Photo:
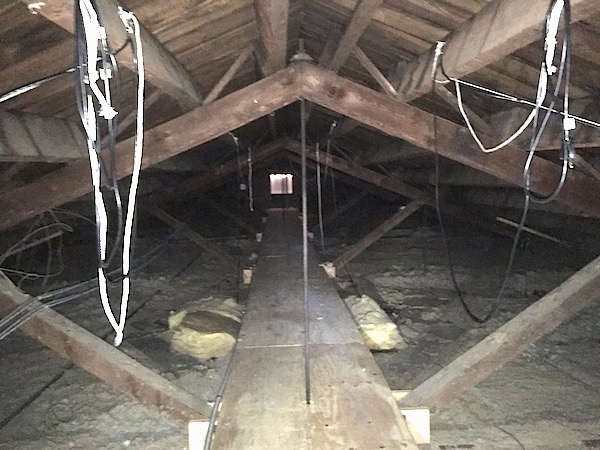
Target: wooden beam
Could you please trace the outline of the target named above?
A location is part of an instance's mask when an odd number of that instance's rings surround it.
[[[235,60],[220,80],[216,84],[211,91],[203,101],[203,105],[205,106],[211,103],[219,96],[222,91],[227,85],[235,75],[240,68],[253,53],[254,51],[253,47],[249,47],[241,53]]]
[[[481,132],[491,136],[496,136],[496,131],[487,122],[468,107],[463,100],[463,108],[473,127],[477,132]],[[457,111],[460,112],[457,96],[446,87],[442,86],[438,86],[434,91],[436,95],[446,102],[450,106]]]
[[[223,206],[215,201],[214,201],[207,196],[204,196],[200,198],[201,203],[206,205],[215,210],[234,223],[239,227],[251,233],[251,234],[255,234],[260,231],[243,220],[238,215],[234,214]]]
[[[532,107],[513,107],[489,116],[486,120],[495,127],[498,142],[509,137],[519,128],[531,111]],[[562,117],[557,114],[552,114],[547,123],[543,134],[538,145],[537,150],[543,151],[558,150],[562,147],[563,131]],[[600,147],[600,130],[578,122],[576,127],[570,134],[571,141],[576,148]],[[569,113],[584,118],[594,121],[600,120],[600,109],[595,99],[585,98],[587,99],[576,99],[570,102]],[[530,142],[530,133],[524,133],[515,140],[515,144],[528,150]]]
[[[375,12],[383,2],[383,0],[359,0],[352,15],[350,22],[346,28],[335,53],[331,61],[325,67],[335,72],[338,72],[357,44],[364,31],[369,24]]]
[[[375,65],[362,50],[356,45],[352,53],[377,82],[380,86],[383,91],[388,95],[395,98],[398,94],[396,90],[392,85]]]
[[[323,227],[325,228],[334,223],[339,217],[344,215],[350,211],[354,207],[367,196],[367,191],[362,191],[357,195],[353,196],[349,199],[340,207],[336,209],[332,209],[328,215],[323,219]]]
[[[456,161],[484,172],[517,186],[522,186],[523,182],[522,172],[527,156],[525,152],[513,146],[508,146],[500,151],[489,154],[481,152],[466,129],[456,123],[437,117],[437,134],[434,130],[434,116],[413,106],[399,102],[387,96],[327,71],[306,64],[302,66],[305,98],[327,108],[350,117],[384,133],[402,139],[431,152],[438,152],[440,156]],[[600,217],[600,183],[596,180],[571,171],[557,199],[577,210],[582,211],[591,216]],[[561,168],[556,164],[535,156],[532,163],[532,190],[544,196],[553,191],[560,176]],[[437,135],[437,141],[433,138]]]
[[[262,69],[265,76],[270,75],[287,66],[288,19],[289,11],[289,0],[254,0],[256,15],[260,37],[266,54],[264,63]]]
[[[344,266],[358,256],[374,243],[418,210],[422,205],[422,203],[418,201],[414,201],[403,207],[395,214],[383,222],[371,232],[333,261],[333,266],[338,269]]]
[[[80,126],[76,123],[56,118],[38,116],[34,114],[18,112],[11,112],[0,110],[0,162],[63,162],[85,158],[87,154],[87,148],[86,139]]]
[[[211,408],[206,402],[198,399],[123,353],[103,340],[51,309],[44,309],[26,322],[19,329],[68,360],[122,392],[135,398],[143,404],[166,412],[176,420],[186,422],[192,419],[209,418]],[[0,273],[0,317],[4,317],[20,305],[32,299],[18,290],[4,275]]]
[[[238,263],[236,259],[222,250],[214,244],[203,237],[198,233],[194,231],[185,224],[176,219],[165,211],[155,206],[145,209],[151,214],[171,227],[207,252],[216,257],[225,263],[234,267],[237,267]]]
[[[524,350],[586,307],[597,301],[600,294],[600,259],[599,257],[571,277],[561,285],[529,307],[412,391],[400,401],[401,406],[425,406],[434,411],[445,406],[468,389],[476,385],[497,369],[516,357]]]
[[[166,189],[157,194],[152,194],[144,199],[143,203],[149,205],[161,205],[171,201],[175,198],[182,198],[186,195],[193,192],[205,191],[214,186],[219,184],[225,177],[235,172],[240,168],[246,168],[248,163],[247,158],[241,158],[240,162],[236,156],[226,162],[215,167],[204,174],[189,179],[179,183],[171,188]],[[285,141],[280,139],[260,147],[253,151],[253,162],[256,163],[273,155],[281,149],[282,145]]]
[[[190,76],[185,69],[167,49],[148,31],[142,26],[141,33],[145,66],[145,76],[148,82],[172,97],[185,109],[188,110],[200,104],[200,97]],[[114,50],[124,48],[116,56],[119,64],[134,70],[132,50],[129,46],[123,47],[128,41],[129,37],[118,15],[118,2],[114,0],[103,0],[98,3],[98,13],[103,25],[106,29],[109,44]],[[69,32],[74,33],[73,0],[53,0],[44,2],[37,12]],[[30,4],[31,0],[21,0],[24,4]]]
[[[434,195],[411,186],[395,178],[390,177],[363,167],[330,154],[326,162],[332,169],[342,172],[379,187],[429,206],[435,208],[436,204]],[[482,217],[468,210],[460,205],[445,201],[441,204],[442,212],[453,216],[458,219],[480,227],[489,231],[503,235],[507,234],[505,229],[493,223],[488,223],[485,217]],[[289,139],[285,143],[285,149],[293,153],[301,155],[301,146],[299,142]],[[306,155],[308,159],[316,161],[316,153],[311,149],[307,149]]]
[[[199,145],[246,124],[297,100],[299,90],[295,81],[299,67],[291,67],[222,98],[205,107],[199,108],[145,132],[143,166],[146,168]],[[92,190],[88,161],[79,161],[45,176],[26,186],[21,187],[0,195],[0,210],[4,212],[0,217],[0,231],[37,215],[42,212],[76,199]],[[122,178],[132,173],[132,160],[131,153],[134,137],[117,143],[117,177]]]
[[[548,4],[548,0],[532,0],[525,2],[521,0],[495,0],[486,5],[475,17],[446,39],[443,58],[445,71],[450,77],[461,78],[505,57],[519,49],[542,39]],[[435,51],[435,45],[430,50],[422,54],[407,66],[398,90],[400,99],[409,102],[432,91],[433,87],[431,75]],[[577,21],[600,11],[600,0],[571,0],[572,20]]]

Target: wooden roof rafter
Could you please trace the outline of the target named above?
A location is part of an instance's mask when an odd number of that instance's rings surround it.
[[[434,128],[434,115],[399,101],[308,63],[297,63],[249,86],[147,131],[145,137],[144,167],[148,167],[240,127],[296,101],[300,96],[321,106],[359,121],[385,134],[404,140],[426,150],[487,173],[516,186],[522,186],[522,171],[526,156],[525,152],[514,146],[508,146],[496,153],[486,154],[480,151],[465,127],[442,118],[437,118],[437,134]],[[89,168],[84,160],[56,171],[28,185],[0,195],[0,210],[7,212],[0,219],[0,230],[8,228],[51,208],[75,199],[90,191]],[[595,217],[600,217],[600,181],[571,171],[557,200]],[[532,165],[532,189],[543,196],[553,190],[560,174],[560,166],[535,156]],[[132,164],[129,153],[133,137],[117,144],[117,177],[122,178],[132,173]]]
[[[142,26],[141,35],[145,64],[145,75],[148,82],[172,97],[186,110],[192,109],[200,104],[201,98],[190,76],[186,70],[168,50],[147,30]],[[114,0],[100,0],[98,4],[100,16],[104,27],[106,28],[108,41],[113,49],[124,49],[116,55],[118,63],[134,71],[132,52],[129,46],[123,47],[128,39],[128,35],[118,15],[118,2]],[[43,3],[36,13],[74,34],[73,0],[51,0]],[[26,0],[20,0],[28,6],[32,1]]]
[[[289,0],[254,0],[254,3],[260,38],[265,54],[262,70],[265,76],[270,75],[286,67],[287,63],[288,24],[289,8]]]

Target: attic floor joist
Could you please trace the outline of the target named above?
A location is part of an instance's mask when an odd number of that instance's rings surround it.
[[[522,186],[522,171],[527,155],[518,148],[508,146],[498,153],[485,154],[480,151],[464,127],[394,99],[307,63],[298,63],[216,101],[205,107],[201,107],[146,132],[143,168],[147,167],[215,138],[292,103],[302,96],[324,107],[357,120],[381,132],[407,141],[419,147],[474,168],[517,186]],[[0,220],[0,230],[8,228],[49,209],[80,197],[91,190],[87,162],[73,164],[50,174],[31,184],[0,195],[0,207],[5,213]],[[571,171],[557,200],[595,217],[600,217],[600,182],[584,175]],[[532,165],[532,190],[544,196],[553,190],[560,175],[560,166],[535,156]],[[117,177],[122,178],[132,173],[130,150],[133,146],[133,138],[117,144]]]

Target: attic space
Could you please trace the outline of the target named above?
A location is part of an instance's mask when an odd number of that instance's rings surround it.
[[[466,449],[600,449],[600,157],[600,54],[600,0],[126,0],[2,0],[0,10],[0,449]]]

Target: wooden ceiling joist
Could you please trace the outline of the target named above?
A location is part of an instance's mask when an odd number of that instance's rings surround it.
[[[521,0],[495,0],[484,7],[475,17],[456,32],[447,37],[443,57],[445,71],[450,77],[461,78],[482,68],[542,38],[548,5],[548,0],[532,0],[525,2]],[[407,66],[398,89],[399,97],[404,101],[409,102],[432,91],[433,85],[431,74],[435,53],[435,45],[430,50],[422,54]],[[572,20],[578,21],[600,10],[600,0],[571,0]]]
[[[364,31],[371,21],[375,12],[383,2],[383,0],[359,0],[353,12],[352,17],[343,34],[336,50],[330,62],[325,67],[335,72],[338,72],[357,44]]]
[[[270,75],[286,67],[287,63],[288,22],[289,10],[289,0],[254,0],[254,3],[261,42],[265,51],[265,59],[262,69],[265,76]]]
[[[145,77],[149,83],[175,99],[184,109],[188,110],[200,104],[201,99],[191,78],[185,69],[169,51],[147,30],[142,25],[141,34],[145,66]],[[98,2],[99,14],[103,25],[106,29],[108,41],[112,49],[124,49],[116,55],[118,63],[135,71],[132,52],[130,46],[122,47],[128,42],[129,36],[118,15],[118,2],[114,0],[103,0]],[[73,0],[52,0],[41,3],[38,13],[68,31],[74,33],[74,13]],[[29,6],[31,0],[20,0]]]
[[[340,269],[357,257],[373,244],[390,231],[417,211],[422,205],[422,203],[418,201],[412,201],[382,223],[360,240],[360,241],[353,245],[333,261],[333,265],[336,269]]]

